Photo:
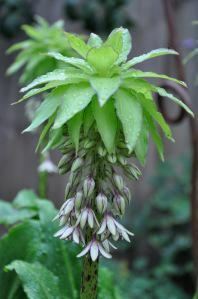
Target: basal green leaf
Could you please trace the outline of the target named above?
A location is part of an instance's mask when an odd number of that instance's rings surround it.
[[[24,290],[29,299],[54,299],[56,298],[59,299],[64,297],[59,293],[58,282],[58,278],[50,271],[45,267],[39,263],[30,263],[18,260],[17,260],[6,266],[6,270],[9,271],[16,271],[17,274],[22,283],[23,287]]]
[[[88,105],[92,98],[95,92],[88,84],[83,83],[76,85],[72,85],[68,87],[64,94],[62,103],[58,111],[56,119],[55,118],[54,128],[59,128],[76,114],[82,110]]]
[[[123,68],[126,69],[127,69],[137,64],[150,59],[152,58],[159,57],[165,55],[178,55],[178,53],[176,51],[168,49],[162,49],[164,48],[160,49],[152,50],[151,52],[141,55],[130,60],[125,64]]]
[[[148,129],[157,148],[157,150],[162,161],[164,161],[164,149],[162,140],[152,119],[150,115],[146,112],[144,112],[147,122]]]
[[[88,63],[84,60],[79,58],[75,58],[71,57],[71,58],[64,56],[62,54],[54,52],[50,52],[49,51],[48,56],[55,58],[55,59],[66,63],[67,64],[72,65],[87,72],[93,72],[93,70]]]
[[[101,46],[103,42],[101,38],[97,35],[93,33],[91,33],[87,43],[91,48],[97,48]]]
[[[32,210],[25,210],[27,209],[22,210],[18,210],[12,206],[13,205],[9,203],[2,200],[0,200],[0,224],[2,224],[6,226],[12,225],[24,220],[31,218],[36,215],[36,211]]]
[[[103,141],[106,148],[109,153],[113,153],[115,149],[115,140],[117,128],[117,119],[114,106],[113,101],[112,99],[107,102],[102,108],[99,104],[97,100],[98,99],[94,99],[92,103],[93,114],[96,121],[97,127]]]
[[[83,123],[84,131],[85,136],[87,136],[88,132],[92,125],[94,121],[94,117],[93,115],[91,102],[84,111],[83,119]]]
[[[61,103],[62,99],[63,100],[65,92],[66,92],[66,88],[65,86],[63,87],[59,87],[52,91],[46,98],[38,108],[35,113],[35,116],[31,124],[28,128],[23,131],[24,132],[32,131],[33,130],[40,125],[50,117],[56,110]]]
[[[149,135],[148,133],[147,122],[144,120],[140,134],[135,147],[135,153],[138,159],[143,166],[145,165],[146,157],[148,149],[148,139]]]
[[[168,98],[181,107],[188,113],[192,116],[194,117],[194,113],[192,111],[187,105],[177,98],[171,94],[166,91],[166,90],[162,88],[156,87],[156,90],[159,94],[160,95],[163,97],[167,97]]]
[[[131,153],[133,151],[135,147],[141,131],[142,125],[142,108],[136,96],[133,94],[122,89],[120,89],[114,96],[116,100],[115,102],[117,113],[118,116],[122,124],[126,142],[128,148]]]
[[[140,102],[143,107],[150,115],[160,126],[164,133],[168,139],[173,140],[172,135],[171,129],[170,128],[168,124],[165,120],[163,116],[160,112],[158,112],[155,102],[153,100],[151,94],[150,96],[146,95],[146,98],[143,94],[139,94],[138,97]]]
[[[96,77],[91,77],[90,80],[91,85],[96,92],[97,94],[100,106],[103,106],[110,97],[116,92],[120,85],[121,81],[119,77],[106,78]]]
[[[100,48],[93,48],[89,51],[87,56],[87,60],[90,65],[94,67],[99,74],[104,75],[108,73],[118,57],[118,55],[113,49],[113,48],[105,46],[101,46]]]
[[[25,65],[25,64],[28,60],[29,59],[29,55],[25,55],[27,54],[23,52],[21,52],[17,57],[13,64],[9,67],[6,73],[7,75],[11,75],[18,71],[21,67]]]
[[[143,72],[139,70],[132,70],[128,72],[123,76],[126,78],[159,78],[169,80],[177,83],[186,87],[186,83],[182,81],[176,79],[162,74],[158,74],[153,72]]]
[[[68,126],[68,128],[69,134],[74,145],[75,145],[76,151],[78,150],[79,145],[80,129],[82,124],[83,118],[83,112],[81,111],[69,120],[67,124]]]
[[[24,190],[19,191],[14,199],[13,204],[14,207],[18,209],[27,208],[34,208],[36,207],[36,203],[38,199],[38,197],[34,192],[33,190],[29,189],[22,189]]]
[[[86,58],[88,52],[91,48],[90,46],[85,43],[83,39],[73,34],[67,33],[67,37],[69,41],[71,48],[75,50],[78,54],[84,58]]]
[[[5,273],[3,270],[5,266],[14,260],[18,259],[23,260],[27,260],[32,261],[40,256],[41,252],[40,243],[41,245],[41,229],[39,224],[37,221],[29,220],[25,222],[14,227],[10,229],[8,233],[0,239],[0,270],[1,268],[0,275],[0,298],[9,298],[9,294],[13,284],[15,281],[15,276],[13,276],[13,273]]]

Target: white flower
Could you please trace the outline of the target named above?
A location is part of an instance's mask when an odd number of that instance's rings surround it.
[[[88,244],[82,251],[81,253],[77,255],[77,257],[81,257],[85,255],[89,252],[90,252],[90,254],[92,261],[96,261],[100,253],[104,257],[109,258],[113,257],[109,254],[98,240],[95,239],[88,243]]]
[[[83,209],[78,217],[76,224],[77,226],[80,222],[80,227],[83,229],[85,226],[87,222],[90,228],[94,228],[94,224],[95,225],[99,226],[99,224],[95,215],[94,211],[90,208],[89,209],[88,207]]]
[[[134,234],[129,231],[122,225],[115,220],[111,215],[107,213],[104,218],[102,222],[99,230],[98,230],[97,234],[102,234],[106,232],[104,231],[109,231],[111,234],[114,240],[118,240],[119,236],[120,236],[127,241],[130,242],[129,235],[133,236]]]
[[[74,209],[75,203],[75,198],[71,198],[69,199],[61,206],[60,210],[56,216],[54,217],[53,221],[58,220],[56,219],[60,219],[61,225],[64,224],[64,220],[66,224],[66,222],[69,218],[71,214],[71,213]],[[62,220],[63,222],[63,223],[61,222]]]
[[[89,198],[92,194],[94,190],[95,186],[95,182],[92,177],[88,177],[84,180],[83,187],[84,196]]]
[[[38,170],[40,172],[55,173],[59,172],[58,171],[58,169],[56,165],[54,165],[52,161],[48,159],[46,160],[39,165]]]
[[[75,226],[68,226],[66,225],[56,233],[55,232],[54,237],[59,237],[60,239],[69,240],[73,239],[74,242],[78,244],[80,243],[80,240],[83,244],[85,243],[83,234],[80,228]]]

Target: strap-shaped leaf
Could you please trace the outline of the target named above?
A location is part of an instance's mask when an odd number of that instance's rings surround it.
[[[135,153],[138,159],[143,166],[145,165],[146,157],[148,149],[148,136],[149,138],[147,123],[144,119],[141,131],[138,139],[136,145],[135,149]]]
[[[116,100],[115,103],[117,111],[117,114],[122,124],[126,143],[129,150],[131,152],[133,151],[135,147],[141,131],[142,125],[142,108],[140,104],[135,95],[123,89],[120,89],[114,96]]]
[[[113,49],[113,48],[105,46],[101,46],[100,48],[93,48],[88,52],[87,59],[88,63],[95,68],[98,73],[105,76],[106,75],[108,74],[111,68],[115,62],[118,57],[118,55]]]
[[[88,52],[91,48],[90,46],[85,43],[83,39],[73,34],[67,33],[67,37],[69,41],[71,48],[75,50],[78,54],[84,58],[86,58]]]
[[[175,78],[170,77],[162,74],[158,74],[153,72],[143,72],[139,70],[132,70],[130,71],[125,74],[124,73],[124,78],[159,78],[169,80],[177,83],[181,85],[186,87],[186,83]]]
[[[128,30],[123,28],[117,28],[112,31],[107,40],[105,43],[105,45],[110,46],[119,54],[116,64],[120,64],[121,62],[126,61],[127,57],[131,50],[132,45],[131,38],[130,34]]]
[[[91,77],[90,80],[91,85],[96,92],[97,93],[100,106],[103,106],[110,97],[116,92],[119,87],[121,82],[120,77],[105,78],[97,77]]]
[[[103,42],[101,38],[97,35],[93,33],[91,33],[89,38],[87,44],[91,47],[97,48],[101,46]]]
[[[60,293],[58,283],[58,278],[49,270],[41,264],[37,262],[38,263],[30,263],[23,261],[17,260],[6,266],[6,270],[10,271],[15,270],[18,276],[22,283],[23,288],[28,298],[33,299],[39,298],[46,299],[62,298],[62,295]]]
[[[161,48],[161,49],[152,50],[151,52],[135,57],[127,62],[123,67],[125,69],[127,69],[137,64],[150,59],[153,58],[162,56],[167,55],[178,55],[178,53],[176,51],[168,49]]]
[[[35,116],[30,126],[23,131],[24,132],[32,131],[33,130],[39,126],[51,116],[56,110],[61,103],[62,99],[63,101],[63,96],[65,92],[66,88],[67,87],[58,87],[58,88],[51,92],[42,103],[38,108],[36,111]]]
[[[146,97],[142,94],[138,94],[138,97],[143,107],[150,115],[160,126],[164,133],[168,139],[173,140],[172,135],[172,133],[170,127],[166,122],[164,118],[160,112],[158,112],[155,102],[153,100],[151,94],[150,97],[147,93]]]
[[[96,121],[97,127],[103,141],[106,148],[109,153],[113,153],[115,149],[115,140],[117,128],[117,119],[114,106],[113,101],[112,99],[107,102],[102,108],[99,104],[97,100],[98,99],[94,99],[92,103],[93,114]]]
[[[192,116],[194,117],[194,114],[190,108],[184,103],[176,97],[173,95],[169,93],[164,89],[162,88],[156,87],[156,90],[159,94],[160,95],[163,97],[167,97],[168,98],[181,107],[188,113]]]
[[[85,110],[84,109],[83,122],[84,131],[85,137],[88,133],[88,132],[92,125],[94,121],[94,117],[93,115],[91,102]]]
[[[64,94],[62,103],[58,111],[56,119],[55,118],[54,128],[59,128],[76,114],[81,111],[88,105],[92,98],[95,93],[95,92],[88,84],[82,83],[77,85],[72,85],[68,87]]]
[[[74,145],[76,149],[77,152],[79,145],[80,129],[82,124],[83,118],[83,113],[82,111],[77,114],[71,119],[67,122],[69,134]]]
[[[75,58],[71,57],[71,58],[64,56],[62,54],[55,52],[50,52],[49,51],[48,56],[55,58],[55,59],[66,63],[74,66],[85,71],[92,72],[93,72],[93,70],[88,63],[84,60],[79,58]]]
[[[158,132],[154,122],[153,121],[152,117],[145,111],[144,110],[144,114],[146,118],[147,122],[148,129],[157,148],[157,150],[162,161],[164,161],[164,148],[162,140]]]

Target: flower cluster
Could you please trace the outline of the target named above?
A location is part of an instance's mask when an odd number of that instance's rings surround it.
[[[130,237],[134,235],[117,221],[125,214],[125,208],[131,199],[131,194],[129,189],[126,185],[122,176],[118,172],[119,167],[126,176],[137,180],[141,173],[134,164],[128,163],[127,151],[121,143],[114,154],[108,154],[100,141],[86,138],[80,141],[78,154],[77,156],[69,138],[67,138],[65,142],[59,147],[63,155],[58,165],[60,174],[64,174],[70,172],[68,181],[65,192],[65,202],[60,209],[59,213],[53,220],[59,219],[61,228],[54,236],[64,240],[73,240],[76,244],[81,244],[84,248],[78,256],[79,257],[90,253],[91,258],[94,262],[100,254],[107,258],[111,258],[110,249],[117,249],[110,241],[116,241],[121,238],[130,243]]]

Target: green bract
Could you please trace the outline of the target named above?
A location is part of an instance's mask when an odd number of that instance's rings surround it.
[[[153,99],[153,94],[157,93],[164,97],[168,98],[186,110],[189,114],[193,115],[192,111],[182,102],[174,96],[165,90],[154,85],[145,80],[148,78],[160,78],[173,81],[185,87],[185,83],[174,78],[151,72],[143,72],[134,68],[135,65],[151,58],[169,54],[178,54],[174,50],[164,49],[159,49],[132,59],[127,61],[127,57],[132,48],[131,37],[127,29],[120,28],[112,31],[112,32],[104,43],[98,35],[91,34],[86,44],[83,39],[71,34],[67,33],[67,38],[72,49],[76,51],[81,58],[66,57],[55,51],[47,53],[47,57],[51,57],[59,62],[63,63],[61,69],[57,68],[50,72],[36,79],[20,91],[27,92],[20,101],[25,100],[34,95],[48,90],[49,92],[36,112],[35,117],[32,123],[25,131],[31,131],[43,123],[47,122],[43,130],[39,143],[46,142],[46,136],[49,136],[48,148],[52,146],[55,147],[63,131],[68,130],[71,138],[77,149],[79,141],[80,130],[83,129],[85,135],[89,134],[89,127],[94,126],[99,133],[106,148],[109,153],[114,153],[116,147],[116,143],[120,135],[124,135],[126,145],[130,153],[134,152],[142,164],[144,163],[147,151],[148,137],[150,134],[162,159],[163,159],[163,144],[158,130],[158,126],[161,128],[167,138],[173,140],[170,128],[163,118],[162,114],[158,112],[157,107]]]
[[[20,77],[20,81],[22,84],[26,84],[30,82],[38,76],[42,75],[60,66],[60,63],[51,57],[44,55],[47,52],[52,50],[54,51],[58,51],[65,55],[69,55],[70,53],[68,42],[63,30],[63,22],[59,21],[55,23],[51,26],[41,17],[37,17],[37,24],[34,26],[26,25],[22,26],[22,28],[29,39],[15,44],[8,49],[7,53],[12,53],[17,51],[21,51],[17,56],[15,61],[10,67],[7,72],[8,74],[12,74],[19,70],[20,68],[24,68],[22,76]]]

